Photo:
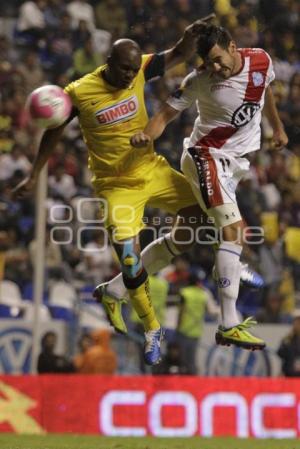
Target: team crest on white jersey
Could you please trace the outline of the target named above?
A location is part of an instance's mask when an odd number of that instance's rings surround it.
[[[252,75],[253,82],[254,86],[259,87],[257,86],[261,86],[264,82],[264,78],[262,73],[258,72],[253,72]]]
[[[96,117],[100,125],[105,125],[117,123],[125,120],[135,115],[137,111],[138,107],[138,100],[135,95],[120,102],[105,108],[101,109],[96,112]]]
[[[233,114],[231,122],[236,128],[239,128],[244,126],[248,124],[252,119],[256,113],[260,108],[260,104],[251,102],[247,102],[242,104],[239,108],[237,108]]]

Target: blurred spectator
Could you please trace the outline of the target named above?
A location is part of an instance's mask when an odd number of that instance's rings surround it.
[[[76,193],[76,188],[75,183],[73,177],[65,173],[64,164],[59,164],[56,168],[55,174],[49,177],[48,184],[51,189],[52,193],[60,196],[67,201],[71,199]]]
[[[10,152],[14,144],[14,142],[13,137],[11,133],[5,130],[0,130],[0,151],[1,153]]]
[[[237,43],[238,47],[256,47],[258,42],[258,35],[257,31],[258,27],[257,20],[254,13],[253,3],[252,5],[249,1],[247,2],[242,2],[239,4],[239,8],[237,12],[237,25],[233,31],[233,36]]]
[[[5,109],[4,103],[2,100],[0,103],[0,131],[3,132],[9,131],[12,125],[12,119]],[[0,151],[2,152],[4,151],[3,148],[0,147]],[[3,133],[2,136],[4,135]]]
[[[72,21],[72,25],[73,29],[78,28],[79,21],[83,20],[86,21],[88,29],[92,32],[95,27],[95,20],[94,11],[93,7],[89,4],[87,0],[72,0],[67,6],[67,10],[71,17]]]
[[[197,375],[197,365],[196,360],[197,352],[202,334],[203,334],[203,328],[206,311],[215,318],[219,315],[219,308],[216,304],[212,295],[211,292],[203,287],[194,276],[191,276],[189,280],[189,285],[179,290],[180,298],[179,315],[178,320],[176,337],[179,345],[182,363],[186,374],[193,375]]]
[[[180,18],[190,23],[197,19],[201,17],[201,15],[197,16],[198,12],[196,7],[195,2],[188,0],[175,0],[173,8],[174,8],[173,12],[175,19]]]
[[[10,179],[14,174],[16,170],[21,170],[21,171],[25,177],[31,169],[31,165],[27,158],[24,154],[22,147],[21,148],[19,144],[15,144],[12,149],[10,153],[0,155],[0,181]]]
[[[92,284],[96,285],[109,279],[114,274],[113,268],[114,258],[113,249],[108,239],[105,229],[97,231],[92,231],[89,241],[84,246],[81,241],[81,247],[84,251],[83,262],[81,267],[81,271],[84,275]]]
[[[15,228],[21,213],[21,208],[19,203],[13,200],[10,186],[6,181],[1,181],[0,184],[0,226],[2,230],[8,230],[12,228]],[[20,244],[17,245],[20,246]]]
[[[43,28],[45,24],[43,12],[47,4],[47,0],[35,0],[31,1],[27,1],[23,2],[19,11],[18,28],[19,31],[27,31],[33,29],[39,29]]]
[[[289,190],[283,190],[281,193],[281,202],[279,206],[279,218],[278,216],[280,223],[281,223],[285,225],[292,226],[295,218],[293,211],[293,193]]]
[[[182,354],[181,349],[179,343],[175,341],[172,341],[167,344],[166,354],[163,357],[162,362],[158,366],[153,368],[153,374],[162,375],[180,375],[190,374],[186,372],[186,367],[182,360]]]
[[[173,264],[167,267],[161,271],[161,275],[169,282],[170,286],[170,294],[178,294],[180,289],[184,287],[189,285],[190,279],[190,274],[191,276],[190,269],[191,269],[188,257],[184,255],[174,257]]]
[[[86,353],[94,343],[93,339],[89,333],[84,333],[80,338],[78,342],[78,345],[79,353],[74,356],[73,361],[75,368],[78,373],[82,367],[84,362],[84,358]]]
[[[41,344],[41,353],[39,353],[37,370],[39,374],[56,373],[70,373],[74,372],[74,368],[73,363],[69,361],[66,357],[58,355],[55,352],[57,341],[57,336],[55,332],[49,331],[42,337]]]
[[[17,70],[22,76],[24,80],[26,92],[28,94],[38,87],[42,85],[45,79],[40,63],[37,52],[30,50],[25,54],[23,61],[17,65]]]
[[[275,241],[270,241],[266,240],[264,244],[259,247],[260,271],[264,279],[265,284],[269,290],[275,291],[279,286],[282,277],[283,269],[283,260],[284,254],[282,241],[279,240]]]
[[[44,37],[45,33],[45,27],[44,10],[47,4],[46,0],[35,0],[31,1],[25,1],[21,6],[19,12],[19,16],[17,24],[17,31],[20,33],[18,37],[24,38],[25,42],[24,43],[29,45],[31,44],[35,45],[40,38]]]
[[[46,45],[40,53],[40,56],[43,67],[55,77],[56,77],[61,73],[65,72],[72,67],[73,37],[72,18],[66,11],[60,16],[60,21],[57,28],[50,33],[47,34],[47,38]]]
[[[78,26],[79,27],[74,30],[73,31],[73,35],[72,39],[74,47],[74,49],[81,48],[82,48],[87,40],[92,37],[92,34],[88,28],[88,23],[84,20],[80,20]]]
[[[65,261],[63,260],[61,246],[51,239],[51,227],[47,226],[45,241],[45,265],[47,280],[54,278],[62,278],[66,280],[66,281],[70,281],[71,279],[70,269]],[[33,267],[36,261],[37,253],[37,244],[36,240],[32,240],[29,245],[29,250],[30,260]],[[56,238],[56,236],[53,237]]]
[[[49,175],[55,175],[56,171],[58,167],[63,166],[65,173],[78,180],[80,171],[79,166],[78,157],[77,157],[74,149],[69,149],[68,146],[61,141],[57,145],[49,159],[48,164]]]
[[[257,313],[256,318],[259,323],[289,323],[291,320],[290,316],[282,312],[283,296],[279,293],[275,291],[270,291],[265,299],[265,303],[264,308]]]
[[[277,353],[282,360],[282,372],[285,376],[290,377],[300,377],[300,310],[296,309],[293,315],[293,321],[292,328],[290,334],[285,337],[282,341]]]
[[[111,375],[115,373],[117,368],[117,360],[116,355],[110,346],[111,332],[105,329],[102,329],[91,333],[92,344],[88,346],[88,342],[84,341],[84,348],[81,352],[80,357],[76,356],[74,361],[77,372],[83,374],[102,374]]]
[[[47,0],[47,4],[45,9],[44,12],[44,18],[46,27],[48,32],[50,31],[54,31],[59,28],[61,18],[65,11],[65,5],[59,0]]]
[[[17,61],[18,57],[18,52],[13,48],[12,43],[6,35],[2,34],[0,34],[0,61],[8,63],[14,63]]]
[[[114,40],[122,37],[126,34],[128,26],[125,8],[124,8],[119,0],[103,0],[95,6],[95,11],[97,28],[104,29],[108,31],[112,34],[112,40]]]
[[[7,233],[4,231],[0,231],[0,283],[4,278],[5,259],[5,254],[7,247]]]
[[[171,22],[170,18],[166,15],[160,14],[158,13],[152,16],[152,20],[153,24],[149,32],[149,38],[151,42],[155,47],[157,51],[161,51],[164,48],[170,47],[175,44],[176,40],[177,33],[175,28],[171,26]]]
[[[151,10],[146,0],[132,0],[131,2],[130,0],[128,7],[126,8],[127,16],[128,27],[131,29],[131,27],[136,27],[134,26],[140,25],[144,31],[150,18],[151,12]]]
[[[30,265],[30,260],[28,251],[25,247],[25,245],[18,245],[18,236],[17,232],[15,228],[11,228],[7,230],[8,238],[7,237],[8,245],[8,249],[6,253],[5,260],[5,278],[15,282],[21,286],[28,282],[32,279],[32,271]]]
[[[16,141],[22,143],[24,146],[26,143],[26,129],[28,124],[29,118],[28,112],[26,109],[26,101],[27,97],[24,88],[19,87],[15,89],[13,97],[14,107],[14,113],[12,119],[13,119],[12,123],[15,129],[15,137]],[[24,141],[22,140],[24,135]]]
[[[264,196],[263,195],[258,188],[255,187],[255,183],[253,179],[253,175],[250,171],[241,181],[238,188],[237,193],[237,199],[240,211],[243,218],[248,226],[260,226],[260,216],[265,206]]]
[[[93,45],[93,41],[91,37],[88,37],[84,43],[82,48],[81,46],[74,52],[73,59],[74,77],[78,78],[88,73],[93,71],[104,62],[102,55],[95,51]]]

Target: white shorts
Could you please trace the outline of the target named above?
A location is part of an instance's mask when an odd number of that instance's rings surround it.
[[[242,177],[249,171],[250,162],[245,157],[234,157],[227,153],[220,150],[196,147],[188,147],[189,138],[184,140],[184,148],[181,160],[181,168],[185,176],[192,188],[194,194],[201,208],[206,212],[208,216],[213,217],[216,227],[221,228],[241,220],[241,217],[237,203],[235,194],[237,186]]]

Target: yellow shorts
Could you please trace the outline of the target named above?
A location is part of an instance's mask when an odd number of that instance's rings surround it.
[[[135,185],[131,181],[127,187],[125,182],[120,188],[120,179],[118,179],[118,187],[113,187],[107,188],[103,185],[97,190],[97,180],[93,182],[97,197],[101,199],[101,208],[105,226],[113,238],[118,241],[132,237],[138,234],[145,226],[143,222],[144,210],[146,205],[152,207],[161,209],[174,215],[183,208],[196,204],[197,202],[188,183],[183,175],[179,172],[171,168],[169,164],[164,157],[156,155],[154,162],[145,173],[144,177],[139,179]]]

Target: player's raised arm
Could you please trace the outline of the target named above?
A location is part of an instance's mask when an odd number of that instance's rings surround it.
[[[37,182],[39,174],[42,169],[48,160],[50,156],[61,137],[65,125],[61,125],[60,127],[53,129],[49,129],[45,131],[43,135],[40,143],[38,152],[33,164],[31,172],[27,177],[16,186],[13,190],[14,195],[21,198],[30,193],[34,188]]]
[[[196,53],[197,49],[197,45],[198,37],[201,32],[208,25],[210,21],[216,17],[214,13],[196,21],[187,27],[186,28],[182,37],[176,44],[174,47],[164,52],[165,64],[165,68],[166,70],[180,63],[188,60]]]
[[[164,104],[163,108],[159,112],[153,116],[147,124],[144,130],[140,132],[135,134],[130,140],[131,145],[137,148],[147,146],[150,142],[155,140],[160,137],[163,132],[168,124],[175,119],[179,112],[175,109],[167,104]]]
[[[172,121],[184,110],[191,106],[191,104],[196,100],[196,90],[197,86],[196,82],[197,74],[192,71],[183,81],[180,87],[173,92],[167,100],[159,112],[154,115],[147,124],[143,131],[136,133],[130,140],[131,145],[138,148],[140,147],[147,146],[150,142],[155,140],[160,137],[168,124]]]
[[[56,128],[52,129],[47,129],[44,133],[41,140],[39,147],[38,152],[34,161],[30,174],[23,180],[13,189],[13,193],[16,197],[21,198],[25,196],[31,192],[35,187],[40,173],[42,169],[48,160],[50,156],[54,150],[61,137],[64,129],[67,124],[77,115],[77,111],[74,107],[68,120],[62,125]]]
[[[265,99],[264,111],[273,130],[273,137],[274,145],[275,149],[281,149],[288,144],[288,138],[285,132],[283,124],[279,116],[271,86],[269,85],[266,90]]]

